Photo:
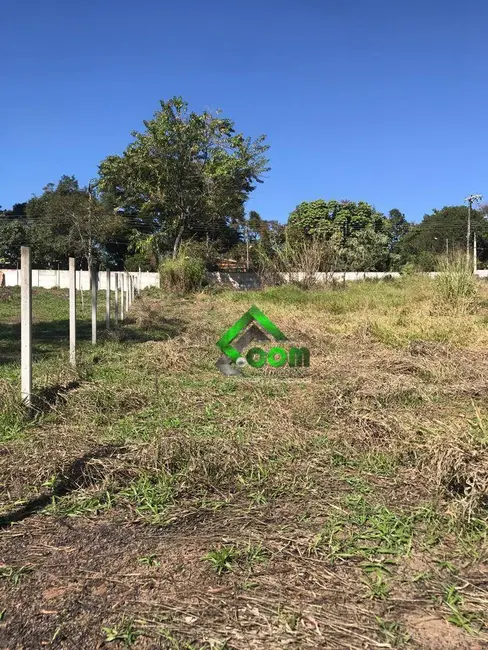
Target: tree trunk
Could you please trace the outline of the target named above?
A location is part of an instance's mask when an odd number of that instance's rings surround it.
[[[182,217],[181,221],[177,236],[174,243],[173,252],[173,259],[177,259],[176,258],[178,254],[182,239],[184,231],[185,225],[185,219],[183,218]]]
[[[246,246],[246,271],[249,272],[250,265],[249,252],[249,228],[247,224],[246,224],[245,228]]]

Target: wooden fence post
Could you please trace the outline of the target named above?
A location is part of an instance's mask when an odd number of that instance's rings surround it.
[[[96,345],[97,339],[97,294],[98,274],[93,265],[90,270],[91,280],[91,301],[92,311],[91,309],[92,317],[92,345]]]
[[[76,277],[75,258],[70,257],[69,260],[69,349],[70,363],[72,367],[76,367]]]
[[[21,397],[26,406],[30,407],[32,403],[32,286],[31,253],[30,248],[22,246],[21,249]]]
[[[110,270],[107,270],[106,273],[106,329],[109,330],[110,328]]]
[[[115,271],[114,276],[114,319],[116,327],[118,325],[119,305],[119,289],[118,276],[118,272]]]

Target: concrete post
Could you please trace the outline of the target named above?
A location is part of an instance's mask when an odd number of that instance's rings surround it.
[[[118,325],[119,305],[119,291],[118,274],[119,273],[115,272],[114,277],[114,319],[116,327]]]
[[[137,294],[140,295],[141,291],[142,283],[142,274],[141,267],[139,267],[138,274],[137,290]]]
[[[75,258],[70,257],[69,260],[69,349],[70,363],[72,367],[76,367],[76,279]]]
[[[135,276],[133,275],[130,276],[131,282],[131,306],[133,302],[135,297]]]
[[[31,253],[30,248],[22,246],[21,249],[21,397],[26,406],[30,407],[32,403],[32,286]]]
[[[106,272],[106,329],[109,330],[110,328],[110,272],[108,269]]]
[[[125,296],[125,277],[123,272],[121,275],[121,290],[120,311],[120,320],[122,321],[124,320],[125,302],[124,304]]]
[[[91,297],[92,311],[91,309],[92,317],[92,345],[96,345],[97,339],[97,294],[98,274],[93,265],[90,270],[91,280]]]
[[[127,311],[130,309],[131,305],[131,277],[129,273],[127,276]]]

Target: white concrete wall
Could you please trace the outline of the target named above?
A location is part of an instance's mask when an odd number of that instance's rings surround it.
[[[32,286],[46,288],[69,288],[69,272],[66,270],[42,270],[32,269]],[[141,284],[141,289],[154,286],[159,287],[159,273],[140,272]],[[5,275],[5,286],[19,286],[20,282],[20,270],[0,269]],[[90,275],[88,271],[78,271],[76,273],[76,283],[77,289],[90,290]],[[106,271],[100,271],[98,281],[100,290],[105,290],[106,282]],[[124,275],[124,272],[119,272],[111,271],[111,290],[114,291],[115,284],[114,279],[115,274],[119,275],[119,288],[121,284],[120,276]],[[139,274],[137,271],[130,274],[138,283]]]
[[[247,273],[239,272],[209,272],[207,275],[208,281],[231,286],[237,289],[252,289],[260,287],[260,281],[258,275],[252,272]],[[339,282],[345,282],[358,281],[368,279],[382,279],[387,277],[396,278],[401,278],[400,272],[338,272],[330,273],[320,272],[315,274],[318,282],[329,282],[333,279]],[[297,272],[293,273],[283,273],[281,274],[285,281],[300,281],[306,278],[306,274],[302,272]],[[488,270],[479,270],[474,274],[480,278],[488,278]],[[429,272],[425,274],[431,277],[437,276],[439,272]]]
[[[337,281],[355,281],[367,279],[381,279],[387,277],[399,278],[401,274],[398,272],[335,272],[331,273],[319,272],[315,274],[317,282],[327,282],[333,279]],[[300,281],[306,278],[307,274],[303,272],[295,272],[291,273],[283,273],[282,276],[288,281]]]
[[[210,282],[229,285],[237,289],[248,289],[259,288],[260,284],[258,275],[252,272],[248,273],[240,272],[208,272],[207,276]],[[69,288],[69,272],[65,270],[42,270],[32,269],[32,286],[46,288]],[[399,278],[401,274],[397,272],[336,272],[331,274],[327,273],[316,273],[318,282],[327,282],[332,278],[338,281],[355,281],[367,279],[379,279],[387,277]],[[159,287],[159,274],[155,272],[141,272],[141,288]],[[5,286],[20,286],[20,270],[10,269],[0,269],[5,274]],[[90,275],[88,271],[76,271],[76,281],[77,289],[90,290]],[[285,280],[303,280],[306,274],[298,272],[282,274]],[[105,290],[106,275],[105,271],[100,271],[99,276],[99,290]],[[114,274],[119,274],[119,288],[121,284],[120,276],[125,273],[111,271],[111,290],[114,291]],[[488,269],[476,271],[476,276],[482,278],[488,278]],[[138,281],[139,273],[134,271],[131,275]],[[435,277],[438,272],[428,272],[429,277]]]
[[[242,289],[259,288],[260,284],[259,276],[255,273],[251,272],[247,273],[243,272],[211,272],[206,274],[210,282],[228,285],[238,289]],[[325,273],[320,272],[315,274],[318,282],[329,282],[332,278],[338,281],[352,281],[363,280],[367,278],[381,279],[387,276],[396,278],[400,277],[400,273],[396,272],[347,272]],[[300,281],[306,278],[306,274],[302,272],[286,273],[281,274],[286,281]]]

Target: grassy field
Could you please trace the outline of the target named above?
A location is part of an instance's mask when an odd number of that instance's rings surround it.
[[[423,650],[479,650],[488,646],[487,502],[488,498],[488,288],[481,284],[471,309],[453,309],[440,300],[435,281],[413,278],[396,282],[362,283],[324,291],[285,287],[256,292],[205,292],[188,298],[148,293],[137,299],[123,328],[104,334],[97,348],[90,346],[88,312],[80,310],[81,345],[77,372],[67,366],[67,292],[39,290],[34,297],[36,413],[28,420],[19,405],[19,294],[0,294],[0,648],[14,650],[37,648],[128,648],[191,650],[412,648]],[[247,369],[243,378],[226,378],[216,370],[217,339],[254,303],[295,343],[309,347],[311,368]]]

